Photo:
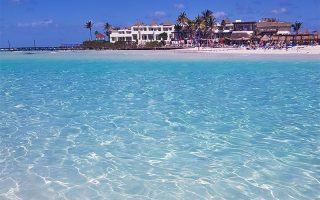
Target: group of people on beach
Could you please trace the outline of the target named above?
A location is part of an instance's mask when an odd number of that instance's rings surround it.
[[[251,43],[250,43],[246,45],[243,44],[239,47],[245,48],[249,50],[251,49],[255,50],[256,49],[266,49],[264,50],[271,49],[285,49],[287,50],[291,48],[296,47],[299,45],[297,44],[292,41],[288,42],[281,41],[279,42],[275,41],[271,41],[269,42]],[[320,45],[316,42],[312,41],[307,45],[311,46],[315,46]],[[232,47],[238,47],[240,46],[235,45]],[[308,44],[303,44],[306,45]]]
[[[266,50],[271,49],[284,49],[288,50],[289,49],[300,45],[309,46],[315,46],[320,45],[320,40],[319,42],[315,41],[311,41],[307,43],[299,44],[296,43],[292,41],[287,42],[285,41],[259,41],[261,42],[253,41],[244,41],[232,44],[232,43],[227,44],[223,41],[224,42],[217,42],[214,40],[210,41],[210,40],[203,42],[196,42],[192,40],[182,40],[180,41],[174,41],[170,43],[170,46],[189,47],[199,47],[224,48],[241,48],[249,50],[264,49]]]

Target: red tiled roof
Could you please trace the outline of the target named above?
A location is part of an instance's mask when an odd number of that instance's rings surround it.
[[[101,33],[97,33],[95,36],[97,37],[95,38],[105,38],[105,35]]]

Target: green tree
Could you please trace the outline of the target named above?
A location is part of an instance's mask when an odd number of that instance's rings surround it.
[[[202,17],[198,15],[194,20],[194,30],[196,35],[201,38],[203,34],[203,32],[205,29],[205,25],[204,21]]]
[[[294,31],[296,35],[298,35],[300,30],[302,26],[302,22],[300,22],[296,21],[293,25],[292,23],[293,32]]]
[[[177,23],[182,26],[182,27],[187,25],[189,19],[188,18],[186,12],[182,12],[182,14],[181,12],[177,19]]]
[[[181,35],[182,27],[180,24],[175,24],[174,27],[175,31],[177,34],[178,39],[180,39]]]
[[[187,22],[187,25],[185,27],[186,32],[188,33],[188,37],[190,37],[194,38],[195,28],[195,23],[194,21],[189,19]]]
[[[91,21],[87,21],[84,26],[86,28],[90,30],[90,40],[92,40],[92,32],[93,22]]]
[[[224,18],[221,22],[220,26],[220,30],[224,31],[225,28],[227,23],[225,19]]]
[[[111,34],[113,29],[112,25],[107,22],[107,23],[104,24],[104,27],[105,33],[109,40],[110,42],[110,34]]]
[[[204,22],[205,28],[204,33],[205,37],[211,36],[210,37],[211,39],[212,35],[212,29],[214,28],[215,22],[215,17],[213,16],[213,12],[210,10],[206,10],[202,12],[202,18]]]
[[[300,30],[302,26],[302,22],[300,22],[296,21],[293,25],[292,23],[292,26],[291,26],[293,30],[294,31],[296,36],[295,35],[295,40],[297,43],[297,35],[298,35]]]
[[[187,16],[186,12],[182,12],[177,18],[177,24],[178,24],[182,27],[181,30],[181,36],[183,37],[187,37],[188,31],[188,22],[190,21],[188,17]]]
[[[165,32],[161,33],[160,32],[159,37],[160,37],[162,41],[164,41],[168,39],[168,34]]]

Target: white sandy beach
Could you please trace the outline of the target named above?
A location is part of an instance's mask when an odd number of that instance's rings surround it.
[[[250,50],[239,48],[193,48],[177,50],[179,51],[186,52],[184,51],[193,52],[209,53],[224,54],[251,54],[255,55],[258,54],[265,55],[269,54],[274,55],[308,55],[306,54],[315,55],[320,55],[320,46],[296,46],[298,47],[289,48],[288,50],[284,49],[262,49]]]
[[[250,50],[238,48],[199,48],[190,48],[171,50],[97,50],[63,51],[53,51],[17,52],[0,52],[0,56],[12,55],[14,56],[8,56],[13,59],[17,56],[24,56],[26,59],[31,58],[43,57],[50,58],[59,58],[63,57],[71,59],[126,59],[149,60],[220,60],[235,60],[239,59],[252,60],[259,60],[263,59],[270,60],[320,60],[320,46],[299,46],[287,50],[285,49],[271,49],[263,50],[265,49]]]

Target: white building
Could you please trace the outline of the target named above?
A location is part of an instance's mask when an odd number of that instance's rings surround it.
[[[174,27],[175,26],[170,23],[165,23],[161,25],[158,25],[154,23],[150,25],[145,25],[140,23],[135,25],[128,28],[117,30],[113,30],[111,34],[110,35],[110,42],[113,43],[119,41],[138,42],[138,44],[143,44],[147,42],[155,41],[159,41],[163,40],[159,37],[159,34],[163,33],[167,33],[167,38],[166,42],[169,42],[174,36],[173,31],[174,33]]]
[[[215,38],[222,38],[226,37],[230,38],[231,35],[234,29],[234,27],[233,23],[229,22],[228,22],[222,27],[223,26],[219,23],[217,23],[215,27],[214,34],[215,34]]]

